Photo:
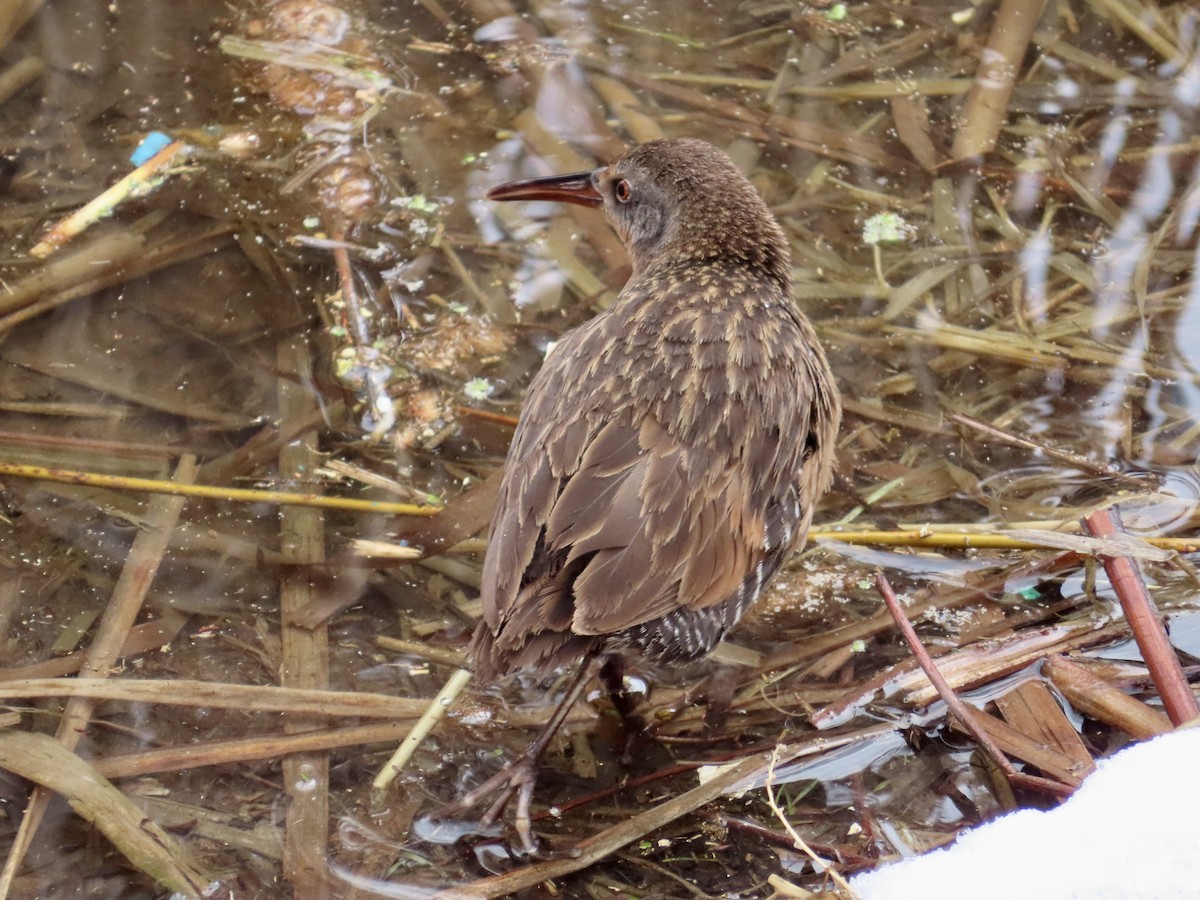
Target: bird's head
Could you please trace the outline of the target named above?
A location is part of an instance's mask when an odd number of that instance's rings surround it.
[[[705,141],[694,139],[669,139],[640,144],[609,165],[590,171],[502,184],[488,191],[488,198],[496,200],[552,200],[602,208],[630,252],[635,275],[666,265],[694,265],[708,262],[744,266],[777,282],[786,292],[790,283],[790,259],[786,237],[757,192],[726,154]]]

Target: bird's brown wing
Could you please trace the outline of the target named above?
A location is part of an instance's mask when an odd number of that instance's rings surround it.
[[[510,471],[501,492],[484,572],[483,594],[486,619],[499,644],[518,648],[530,635],[569,631],[577,635],[604,635],[656,619],[684,606],[698,610],[729,600],[765,557],[790,549],[794,528],[772,527],[771,519],[794,521],[781,510],[798,505],[797,480],[802,449],[779,442],[764,451],[772,454],[771,464],[754,469],[773,473],[776,484],[746,484],[749,469],[706,445],[686,445],[675,439],[651,416],[625,409],[606,419],[598,413],[559,423],[547,432],[519,434],[509,459]]]
[[[600,453],[586,453],[583,466],[568,481],[546,524],[546,547],[553,553],[567,552],[567,560],[588,560],[571,582],[574,604],[573,631],[582,634],[608,634],[656,619],[684,605],[698,610],[729,599],[758,560],[762,545],[762,520],[745,509],[745,498],[736,471],[707,448],[681,445],[650,417],[636,423],[617,420],[606,425],[599,436],[606,443],[638,448],[638,456],[617,473]]]

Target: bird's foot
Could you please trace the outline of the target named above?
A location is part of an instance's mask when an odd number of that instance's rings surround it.
[[[640,758],[652,742],[652,737],[646,726],[644,719],[640,716],[628,716],[623,718],[624,741],[619,764],[627,768]]]
[[[533,833],[530,809],[537,778],[537,761],[527,751],[516,758],[495,775],[457,801],[449,810],[454,814],[462,813],[488,804],[486,811],[480,820],[481,827],[487,829],[495,824],[515,797],[516,802],[513,824],[519,843],[513,850],[522,856],[541,859],[577,855],[575,850],[562,851],[545,849]]]

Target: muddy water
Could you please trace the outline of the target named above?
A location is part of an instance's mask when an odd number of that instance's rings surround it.
[[[983,161],[959,160],[965,142],[990,132],[969,93],[994,20],[991,6],[711,2],[670,9],[635,3],[290,4],[274,7],[120,2],[48,4],[0,48],[0,71],[34,57],[46,68],[0,109],[0,462],[163,479],[194,455],[202,484],[307,490],[418,503],[452,500],[498,465],[527,380],[554,337],[610,301],[627,273],[621,249],[598,215],[531,204],[498,208],[480,199],[487,186],[512,177],[594,167],[634,140],[693,134],[725,147],[750,175],[792,237],[797,299],[816,323],[847,400],[838,480],[816,519],[847,529],[1069,527],[1091,507],[1121,498],[1127,528],[1150,535],[1194,534],[1199,297],[1193,273],[1200,213],[1196,139],[1200,76],[1188,3],[1164,4],[1140,20],[1053,4],[1035,30]],[[275,503],[201,499],[184,504],[137,618],[161,634],[123,652],[111,677],[319,687],[427,700],[444,684],[474,622],[479,559],[470,546],[427,565],[365,563],[350,541],[412,534],[421,520],[345,512],[282,522]],[[283,763],[278,750],[233,751],[200,764],[134,762],[113,780],[235,896],[395,896],[396,884],[439,886],[505,867],[501,844],[452,845],[434,812],[525,743],[553,685],[474,686],[389,791],[372,796],[370,784],[405,728]],[[537,804],[565,810],[537,827],[569,844],[695,785],[688,763],[722,761],[808,732],[808,716],[907,655],[888,632],[805,659],[808,642],[878,611],[869,576],[883,566],[911,596],[932,596],[1056,551],[894,549],[821,542],[795,561],[736,636],[764,669],[714,663],[650,677],[657,739],[631,767],[619,764],[621,737],[585,711],[546,764]],[[6,679],[73,673],[120,588],[135,539],[160,520],[143,493],[9,478],[3,494],[0,663]],[[790,822],[849,870],[936,843],[1013,801],[994,791],[964,739],[899,702],[866,706],[859,719],[912,725],[816,768],[796,767],[778,800]],[[565,894],[768,896],[770,875],[819,886],[758,791],[681,818],[561,885]],[[88,759],[368,723],[366,718],[251,712],[235,703],[182,704],[102,701],[76,749]],[[10,896],[153,896],[158,888],[57,799],[16,871]],[[1010,616],[1114,618],[1109,586],[1081,564],[1059,579],[1013,581],[923,622],[935,647],[1004,632]],[[152,129],[189,143],[186,165],[42,262],[28,254],[50,225],[127,173],[133,147]],[[1197,588],[1190,566],[1147,562],[1157,602],[1187,619]],[[54,735],[64,701],[34,693],[15,701],[12,728]],[[0,842],[11,848],[29,799],[28,783],[5,778]],[[1087,724],[1095,752],[1120,738]]]

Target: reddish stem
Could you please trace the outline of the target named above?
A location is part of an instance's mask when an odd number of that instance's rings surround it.
[[[1169,717],[1176,727],[1200,715],[1196,700],[1183,673],[1177,656],[1169,641],[1163,622],[1150,597],[1140,570],[1132,558],[1118,555],[1100,555],[1104,567]],[[1085,530],[1094,537],[1108,540],[1125,533],[1116,507],[1093,511],[1081,520]]]
[[[1069,786],[1050,780],[1017,772],[1003,752],[987,733],[978,726],[966,705],[955,693],[938,669],[913,628],[886,577],[881,571],[876,576],[876,585],[898,627],[918,662],[949,709],[991,757],[1012,784],[1061,796],[1071,795],[1072,790]]]

